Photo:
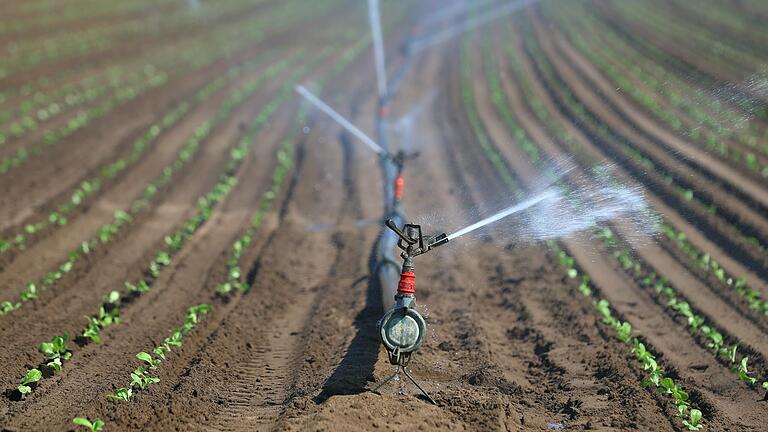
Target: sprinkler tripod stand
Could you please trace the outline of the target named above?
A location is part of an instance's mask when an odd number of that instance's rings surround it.
[[[416,381],[406,369],[412,355],[422,344],[426,336],[427,325],[424,319],[415,308],[415,270],[413,258],[429,251],[448,242],[448,237],[445,233],[434,236],[422,236],[421,225],[411,224],[405,224],[402,231],[391,218],[385,225],[399,237],[398,243],[403,261],[394,307],[383,315],[377,324],[379,336],[387,351],[390,363],[397,366],[397,371],[372,390],[376,393],[384,385],[396,377],[402,369],[407,378],[416,386],[429,401],[436,405],[434,400]]]

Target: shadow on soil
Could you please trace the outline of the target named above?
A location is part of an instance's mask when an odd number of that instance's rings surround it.
[[[376,321],[382,309],[381,292],[375,272],[371,272],[369,276],[355,281],[352,287],[367,280],[366,299],[365,306],[355,318],[356,334],[349,346],[340,364],[326,381],[320,394],[313,399],[315,403],[323,403],[333,396],[358,394],[368,391],[366,387],[367,382],[373,381],[373,370],[378,359],[379,349],[379,343],[376,333]]]

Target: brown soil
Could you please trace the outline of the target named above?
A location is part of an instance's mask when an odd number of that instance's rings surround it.
[[[234,88],[302,48],[305,54],[275,80],[265,83],[202,142],[200,151],[131,225],[36,300],[0,319],[1,366],[0,429],[11,431],[73,430],[72,417],[102,418],[110,430],[184,431],[537,430],[683,430],[669,396],[640,385],[646,375],[630,351],[600,320],[589,297],[583,296],[545,244],[519,244],[498,228],[456,241],[418,259],[418,303],[430,326],[426,342],[407,368],[438,403],[432,406],[409,382],[394,381],[377,394],[369,391],[394,371],[377,338],[375,325],[382,312],[380,288],[371,277],[370,252],[381,227],[360,222],[381,218],[382,192],[379,164],[372,154],[320,113],[312,110],[303,124],[296,123],[299,97],[288,98],[259,132],[253,150],[236,173],[237,185],[152,284],[152,290],[121,307],[121,323],[104,330],[101,344],[70,344],[73,354],[61,373],[44,378],[21,400],[13,390],[26,369],[40,365],[39,343],[59,334],[77,335],[108,292],[140,277],[166,237],[194,213],[197,200],[214,186],[248,125],[279,93],[294,71],[308,84],[330,75],[323,98],[367,132],[374,130],[375,96],[373,57],[368,47],[343,70],[334,68],[367,31],[365,1],[333,0],[333,11],[291,28],[274,30],[262,42],[199,71],[180,71],[177,79],[128,103],[30,161],[25,169],[0,176],[0,230],[13,234],[69,198],[72,188],[104,164],[128,153],[132,140],[167,111],[234,64],[260,58],[260,65],[213,94],[162,135],[143,158],[71,215],[69,225],[43,232],[22,251],[0,256],[0,300],[15,298],[25,283],[56,267],[64,255],[142,193],[143,185],[158,175],[200,123],[210,118]],[[574,155],[574,177],[597,163],[614,162],[617,176],[630,184],[646,185],[649,203],[732,274],[749,276],[751,286],[768,294],[768,260],[748,244],[715,240],[730,235],[730,223],[740,223],[768,239],[768,194],[761,183],[664,128],[620,93],[564,39],[535,5],[521,12],[554,75],[548,79],[527,46],[517,18],[487,26],[505,102],[546,159]],[[465,106],[458,40],[439,45],[416,57],[392,106],[393,119],[428,99],[411,136],[421,154],[406,169],[405,209],[428,232],[458,228],[513,201],[513,193],[482,149],[466,110],[476,108],[482,132],[500,155],[502,165],[525,192],[535,189],[538,171],[496,110],[485,76],[482,38],[470,35],[473,106]],[[600,241],[585,235],[561,242],[621,319],[631,322],[666,372],[688,391],[692,402],[704,412],[705,431],[760,430],[768,420],[762,393],[744,385],[655,293],[622,268]],[[696,266],[669,241],[653,239],[634,248],[637,260],[669,280],[692,307],[720,330],[729,342],[739,341],[756,369],[768,369],[768,320],[748,308],[743,299]],[[161,380],[127,402],[110,402],[104,395],[128,384],[139,351],[148,351],[182,323],[189,305],[209,302],[214,308],[153,373]],[[715,215],[679,199],[658,173],[644,173],[592,127],[576,122],[558,89],[566,86],[604,128],[729,212]],[[295,149],[292,167],[240,263],[249,289],[229,296],[215,295],[216,286],[225,280],[233,242],[243,234],[272,184],[276,157],[287,139]],[[413,11],[431,9],[416,0],[382,4],[389,67],[395,71],[400,61],[400,43],[416,21]],[[503,44],[511,44],[527,80],[516,79]],[[207,31],[203,24],[186,34],[172,34],[166,44]],[[563,143],[549,122],[558,122],[574,139]],[[255,5],[247,14],[269,13],[270,4]],[[94,26],[120,17],[116,15],[82,22]],[[114,55],[138,53],[118,50],[101,58],[105,65]],[[523,85],[530,85],[540,105],[526,96]],[[513,38],[505,39],[505,25],[513,25]],[[547,122],[533,108],[544,108]],[[724,80],[728,74],[706,70]],[[620,239],[631,237],[617,228]]]

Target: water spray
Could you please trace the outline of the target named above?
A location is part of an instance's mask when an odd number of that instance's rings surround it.
[[[560,199],[559,193],[555,190],[548,190],[544,192],[528,199],[520,203],[507,208],[491,216],[484,219],[459,230],[447,236],[447,240],[452,240],[507,217],[513,214],[524,211],[546,200],[556,200]]]
[[[386,79],[385,53],[384,53],[383,42],[380,19],[379,0],[368,0],[368,8],[374,52],[378,89],[380,101],[385,99],[388,92]]]
[[[364,144],[379,155],[383,157],[387,156],[388,152],[362,131],[336,111],[308,90],[303,85],[297,85],[295,88],[296,92],[300,94],[315,106],[329,116],[357,138]]]
[[[409,54],[414,54],[438,44],[446,41],[454,37],[477,28],[497,19],[513,13],[520,9],[538,1],[539,0],[516,0],[486,11],[476,17],[458,25],[453,26],[439,32],[411,41],[406,48]]]

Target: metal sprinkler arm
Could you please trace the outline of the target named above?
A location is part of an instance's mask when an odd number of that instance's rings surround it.
[[[394,221],[390,219],[386,221],[386,226],[396,233],[399,236],[398,247],[403,250],[402,257],[407,260],[427,252],[448,242],[449,240],[446,232],[435,236],[423,236],[420,225],[414,224],[405,224],[403,230],[399,229]]]

